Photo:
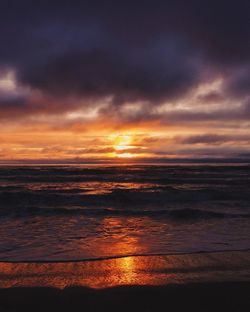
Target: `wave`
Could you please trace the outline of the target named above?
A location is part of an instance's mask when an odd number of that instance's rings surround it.
[[[189,208],[179,209],[181,208],[173,209],[152,210],[134,209],[123,209],[101,208],[83,208],[79,207],[73,208],[63,207],[59,208],[37,207],[23,207],[22,209],[15,207],[7,209],[0,209],[0,215],[8,217],[8,216],[15,217],[27,217],[41,215],[45,217],[48,216],[65,216],[69,215],[76,216],[74,215],[89,217],[113,217],[117,216],[126,217],[141,217],[162,218],[171,220],[176,221],[192,221],[206,219],[244,218],[250,218],[250,214],[246,213],[239,213],[217,212],[210,210],[197,209]]]
[[[109,207],[122,207],[131,205],[135,206],[146,207],[151,206],[160,207],[165,206],[171,203],[178,203],[182,204],[189,203],[198,203],[216,201],[225,201],[230,202],[235,201],[246,202],[250,203],[250,196],[249,187],[245,188],[233,187],[227,187],[204,189],[177,189],[169,186],[167,187],[162,187],[134,189],[123,189],[119,188],[108,190],[102,190],[101,187],[96,188],[96,194],[94,191],[90,192],[89,189],[81,190],[82,189],[46,190],[37,190],[35,191],[15,188],[11,189],[0,189],[0,208],[6,207],[21,206],[25,205],[34,206],[38,205],[43,206],[62,206],[66,204],[73,206],[88,206],[92,207],[96,206]]]
[[[214,184],[216,182],[225,182],[229,184],[244,184],[249,182],[250,174],[250,166],[191,166],[182,166],[140,166],[96,167],[88,168],[71,166],[59,167],[44,166],[20,167],[0,167],[0,181],[21,182],[27,183],[27,181],[32,182],[64,182],[107,181],[133,181],[163,183],[178,183],[182,181],[188,181],[192,183],[200,183],[201,181]]]
[[[0,259],[0,263],[14,263],[12,264],[19,263],[41,264],[52,263],[71,263],[88,262],[103,261],[107,260],[124,259],[132,257],[154,257],[175,256],[179,256],[206,255],[221,254],[246,253],[250,252],[250,248],[244,248],[240,249],[233,249],[219,250],[221,249],[215,250],[206,250],[192,251],[174,252],[152,253],[135,253],[120,255],[109,256],[93,257],[74,259],[59,259],[55,260],[43,259],[30,260],[26,259],[20,260],[16,260]]]

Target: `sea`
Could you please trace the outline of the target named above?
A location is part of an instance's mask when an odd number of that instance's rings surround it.
[[[153,255],[195,253],[232,250],[250,250],[250,166],[246,164],[187,164],[179,165],[20,165],[0,165],[0,261],[63,261],[110,258],[132,255]]]

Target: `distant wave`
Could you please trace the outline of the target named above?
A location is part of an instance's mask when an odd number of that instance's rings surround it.
[[[177,221],[187,221],[205,219],[212,219],[235,218],[250,218],[250,214],[244,213],[238,213],[216,212],[211,210],[195,209],[190,208],[180,209],[179,208],[173,209],[152,210],[136,209],[128,209],[130,208],[122,209],[96,208],[72,208],[62,207],[58,208],[38,207],[26,207],[28,206],[22,208],[18,207],[10,207],[7,209],[0,209],[0,216],[23,217],[35,215],[49,216],[58,215],[76,215],[89,217],[116,216],[146,217],[157,218],[163,218],[172,220]]]

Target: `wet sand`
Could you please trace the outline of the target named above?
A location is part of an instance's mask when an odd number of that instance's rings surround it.
[[[226,252],[160,256],[140,256],[101,260],[77,262],[37,263],[0,263],[0,311],[148,311],[182,311],[189,308],[195,311],[220,311],[224,309],[228,311],[250,311],[250,251],[242,252]]]
[[[235,251],[233,252],[220,252],[155,256],[137,256],[125,257],[103,260],[99,260],[72,262],[44,262],[16,263],[0,262],[0,288],[21,287],[46,287],[63,288],[75,286],[79,286],[93,288],[104,288],[128,285],[157,285],[180,284],[203,282],[250,281],[250,251]]]

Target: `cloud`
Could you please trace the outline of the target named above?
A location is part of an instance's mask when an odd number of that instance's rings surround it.
[[[227,80],[227,83],[225,87],[227,93],[237,99],[238,98],[249,98],[250,94],[250,64],[244,64],[244,66],[237,67],[229,77]]]
[[[238,134],[234,135],[225,135],[227,134],[222,135],[210,133],[206,134],[194,135],[187,136],[177,137],[174,138],[175,142],[183,144],[187,144],[194,145],[199,144],[216,145],[228,143],[233,143],[236,145],[240,143],[249,143],[250,141],[250,135],[242,135]]]
[[[193,152],[198,154],[214,152],[206,149],[210,146],[220,145],[222,153],[231,154],[224,145],[235,145],[239,150],[239,154],[244,151],[242,146],[249,141],[241,135],[242,129],[249,127],[250,104],[250,2],[246,0],[233,1],[223,0],[219,1],[179,0],[131,1],[98,0],[86,1],[74,0],[70,2],[62,1],[47,1],[11,0],[0,2],[0,129],[30,129],[46,133],[46,131],[81,133],[121,131],[130,127],[137,131],[144,130],[152,133],[151,137],[145,136],[141,143],[135,146],[133,152],[141,152],[140,147],[150,147],[149,152],[165,143],[154,132],[170,132],[167,143],[178,146],[180,154],[185,154],[185,150],[194,147]],[[87,155],[113,152],[108,148],[91,144],[85,151]],[[176,149],[168,147],[170,155],[175,155]],[[178,128],[178,133],[170,133],[173,127]],[[81,155],[80,146],[74,153]],[[232,128],[239,132],[234,134]],[[64,151],[56,150],[59,154]],[[157,153],[164,152],[160,149]]]
[[[0,7],[0,39],[1,43],[0,63],[16,70],[19,83],[40,91],[62,97],[73,95],[89,98],[99,98],[111,96],[114,104],[141,101],[148,101],[153,105],[176,97],[181,98],[197,84],[207,77],[207,72],[224,74],[229,71],[235,76],[235,71],[249,61],[250,50],[249,37],[249,1],[239,0],[237,4],[226,1],[209,1],[209,4],[194,0],[183,3],[183,1],[148,1],[142,7],[139,1],[127,1],[119,5],[114,1],[108,1],[104,4],[100,1],[73,1],[70,5],[60,2],[53,5],[46,1],[35,3],[28,1],[22,1],[22,5],[16,0],[10,5],[2,3]],[[239,84],[245,89],[246,79],[240,75],[239,79],[229,81],[239,90]]]
[[[228,138],[228,137],[224,135],[210,134],[205,134],[201,135],[189,136],[187,137],[177,138],[177,141],[184,144],[215,144],[225,142]]]
[[[202,102],[203,103],[219,103],[223,102],[224,98],[225,99],[222,94],[217,91],[213,91],[209,92],[209,93],[198,96],[198,100]]]

